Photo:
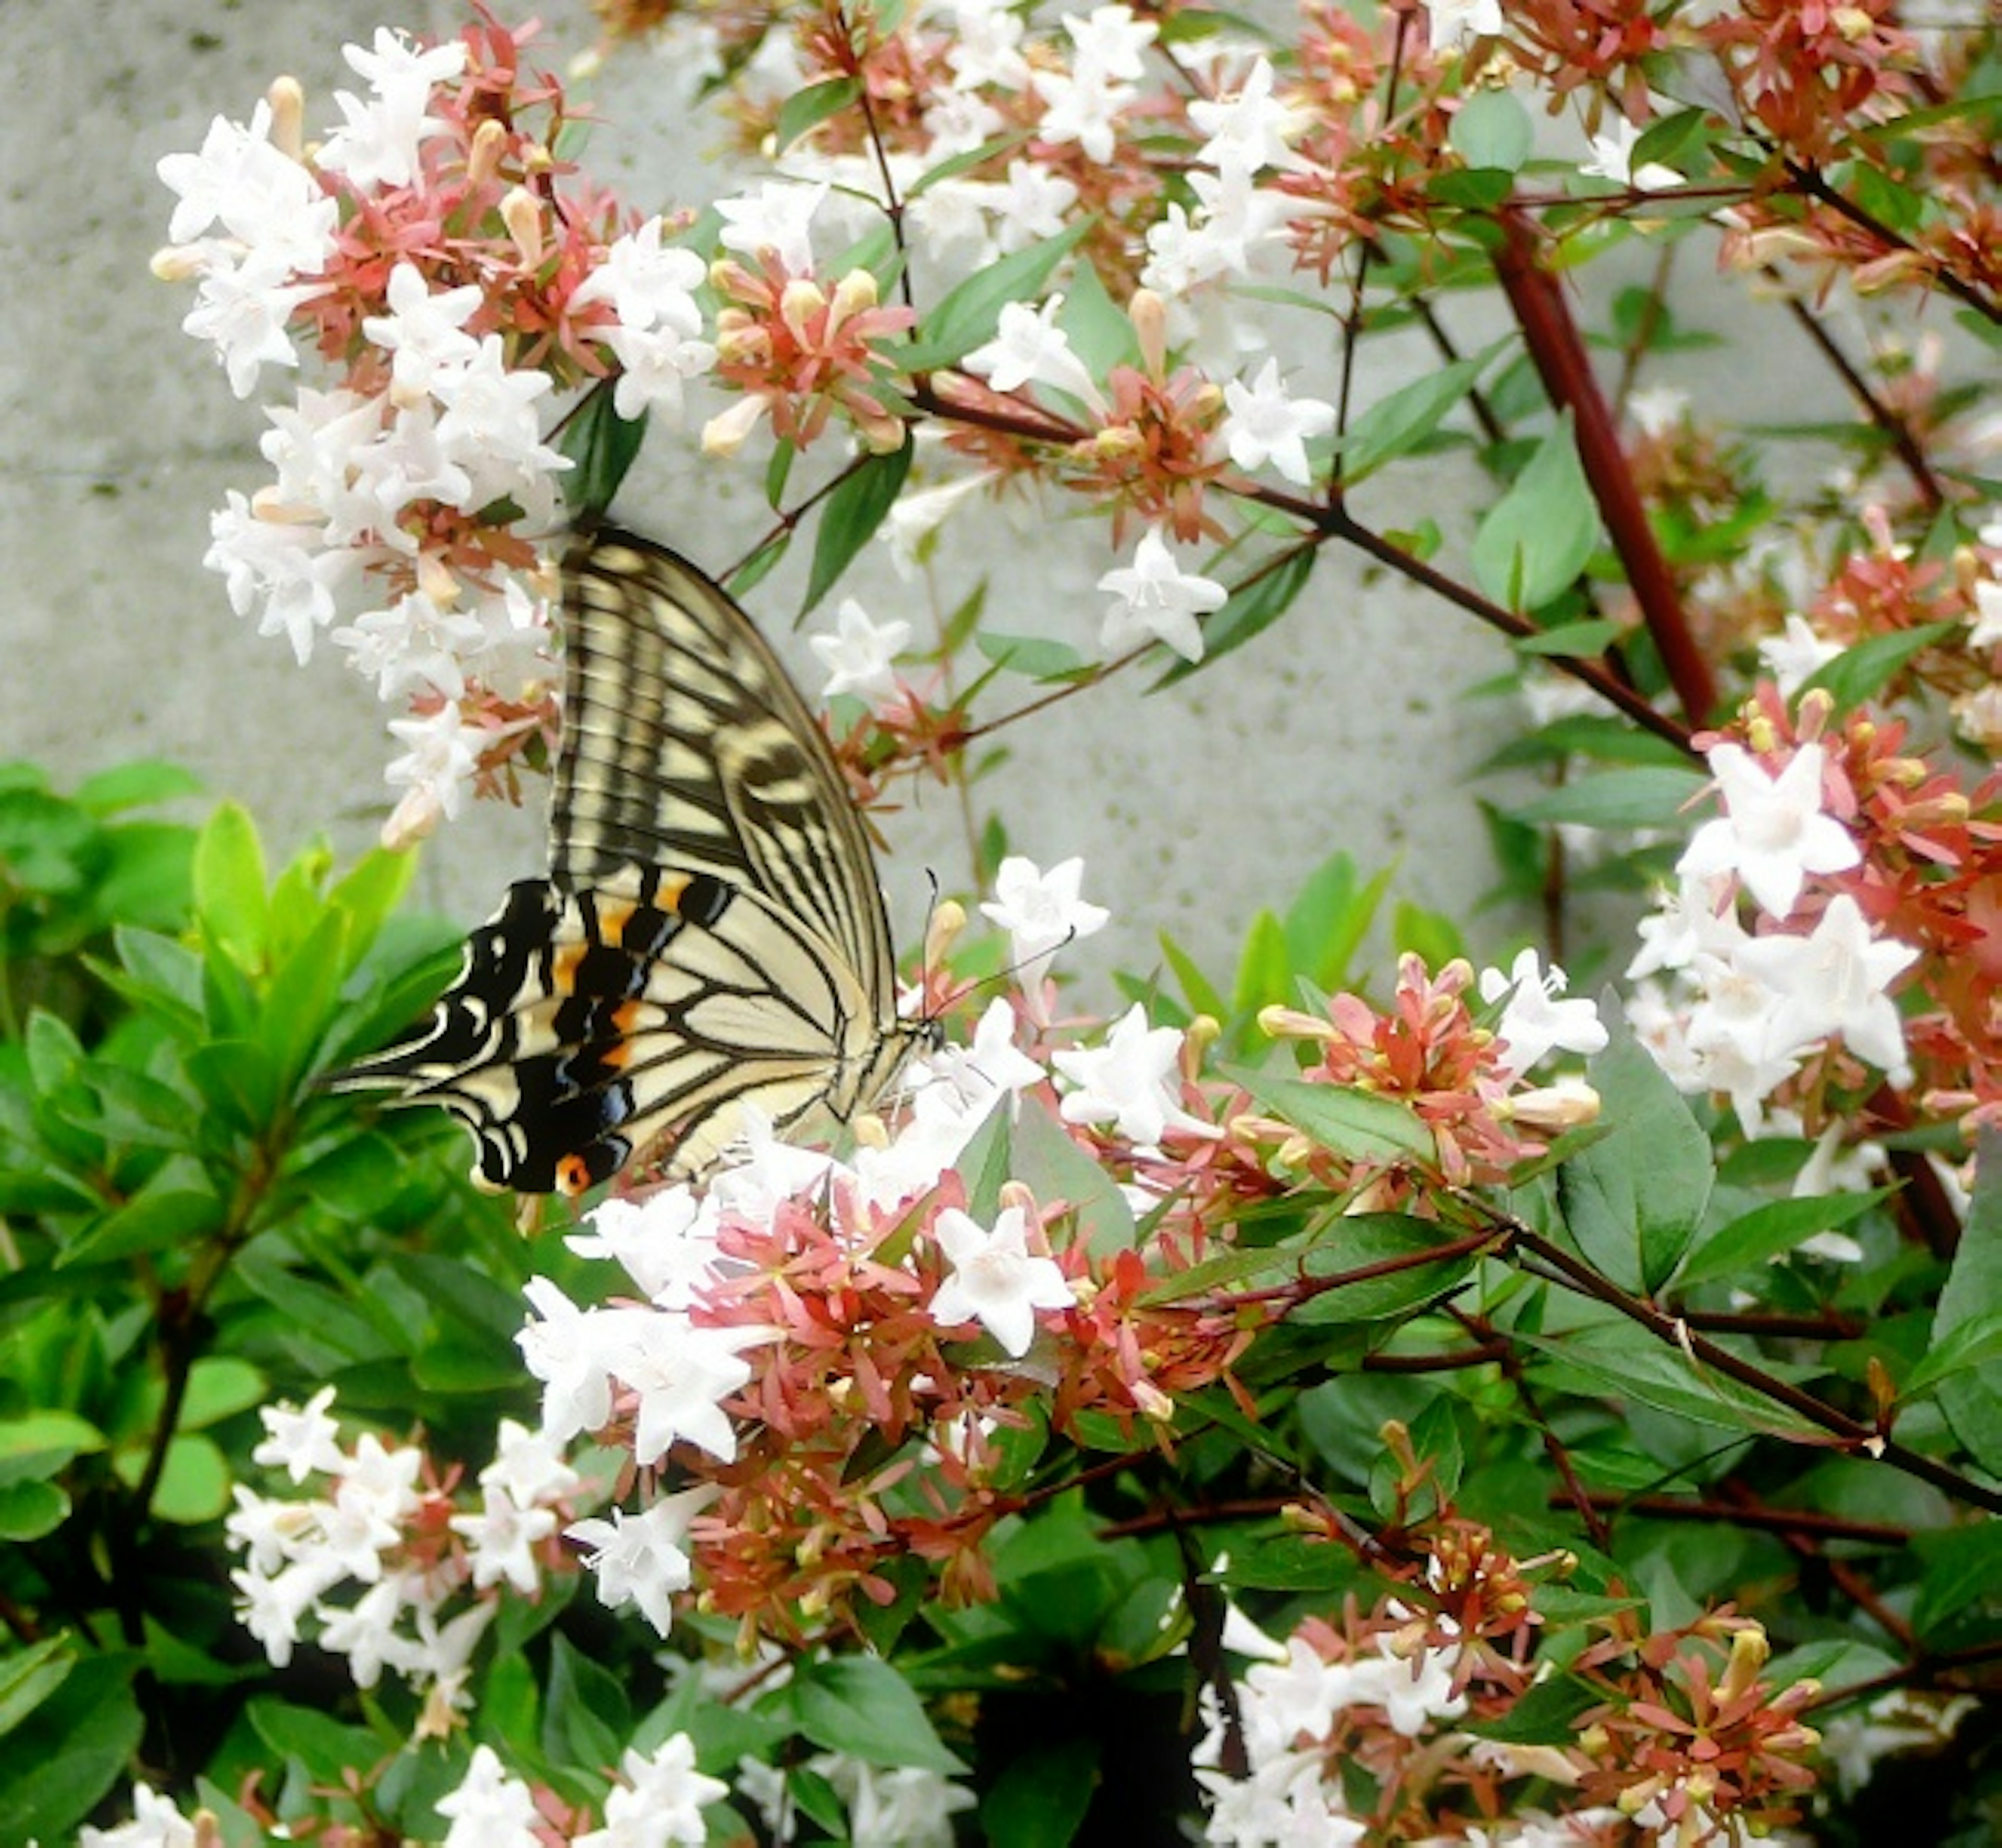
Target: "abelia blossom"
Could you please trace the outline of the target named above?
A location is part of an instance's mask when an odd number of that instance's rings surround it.
[[[1097,588],[1115,600],[1106,613],[1100,632],[1100,644],[1112,654],[1150,640],[1163,642],[1191,663],[1202,659],[1204,643],[1197,617],[1220,610],[1229,599],[1226,588],[1202,574],[1183,570],[1158,528],[1151,528],[1141,538],[1130,565],[1110,570],[1100,578]]]
[[[829,672],[821,696],[826,701],[842,695],[854,695],[874,705],[888,698],[895,690],[894,660],[909,643],[912,628],[909,622],[897,619],[880,624],[873,622],[858,600],[845,598],[837,608],[835,633],[810,636],[807,643]]]
[[[1003,1208],[991,1229],[984,1229],[965,1213],[951,1208],[939,1214],[931,1233],[954,1269],[933,1296],[929,1311],[934,1320],[947,1328],[976,1320],[1013,1358],[1026,1354],[1034,1334],[1034,1311],[1068,1309],[1074,1300],[1071,1287],[1052,1259],[1031,1254],[1027,1248],[1028,1211],[1017,1205]]]
[[[1700,828],[1676,866],[1686,879],[1732,873],[1771,916],[1783,920],[1791,915],[1808,874],[1840,872],[1858,863],[1861,852],[1850,831],[1824,810],[1823,776],[1826,755],[1819,744],[1802,744],[1777,772],[1769,772],[1742,747],[1727,741],[1716,745],[1708,755],[1726,813]]]

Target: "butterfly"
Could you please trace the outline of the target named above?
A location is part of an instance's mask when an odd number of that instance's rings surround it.
[[[685,560],[644,538],[605,527],[574,546],[561,568],[566,692],[550,808],[548,877],[515,883],[494,916],[468,939],[460,975],[413,1037],[336,1075],[333,1089],[400,1086],[397,1103],[435,1102],[465,1121],[477,1145],[474,1179],[498,1190],[577,1194],[642,1159],[675,1180],[697,1179],[719,1163],[756,1110],[781,1131],[821,1105],[841,1121],[876,1100],[916,1044],[937,1044],[936,1024],[900,1019],[888,922],[867,833],[824,734],[769,646],[731,596]]]

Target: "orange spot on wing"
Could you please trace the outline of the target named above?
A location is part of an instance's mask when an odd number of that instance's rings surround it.
[[[628,1062],[632,1048],[632,1035],[638,1015],[638,1001],[628,1000],[613,1010],[611,1018],[617,1037],[605,1047],[601,1055],[603,1064],[613,1070],[622,1070]]]
[[[591,1184],[588,1166],[581,1156],[574,1155],[562,1159],[556,1166],[555,1179],[559,1190],[567,1195],[574,1197],[585,1192]]]

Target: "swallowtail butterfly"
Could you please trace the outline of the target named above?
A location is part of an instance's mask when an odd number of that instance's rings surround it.
[[[660,1163],[670,1179],[695,1179],[717,1163],[755,1106],[782,1130],[822,1104],[841,1120],[875,1100],[916,1040],[936,1041],[934,1028],[899,1020],[888,919],[865,829],[822,732],[769,645],[733,599],[686,561],[644,539],[603,528],[574,547],[562,567],[566,697],[551,805],[549,877],[514,884],[497,914],[469,939],[461,974],[413,1037],[336,1076],[335,1089],[399,1086],[399,1103],[436,1102],[466,1121],[476,1141],[476,1180],[526,1193],[579,1193],[637,1160]]]

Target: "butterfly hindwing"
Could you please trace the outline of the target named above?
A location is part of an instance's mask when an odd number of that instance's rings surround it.
[[[469,940],[461,974],[417,1035],[336,1076],[337,1088],[399,1086],[404,1101],[435,1101],[462,1118],[474,1134],[478,1179],[521,1191],[577,1193],[640,1159],[678,1179],[700,1176],[737,1140],[752,1108],[782,1129],[820,1104],[844,1119],[888,1082],[913,1031],[897,1020],[888,926],[865,832],[823,735],[764,640],[726,594],[674,555],[630,535],[610,532],[574,550],[565,565],[566,707],[551,810],[549,878],[515,884],[498,913]]]

